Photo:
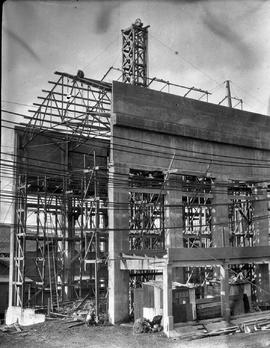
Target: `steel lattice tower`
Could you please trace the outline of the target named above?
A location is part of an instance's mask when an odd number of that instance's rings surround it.
[[[143,27],[143,24],[140,19],[137,19],[134,24],[130,27],[126,29],[122,30],[122,59],[123,81],[125,83],[129,83],[146,87],[147,85],[148,69],[147,65],[148,57],[148,27],[150,26]]]

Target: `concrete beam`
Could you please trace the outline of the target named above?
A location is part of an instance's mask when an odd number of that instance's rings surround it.
[[[270,123],[269,117],[262,115],[195,100],[152,90],[129,85],[114,81],[113,83],[112,110],[116,115],[111,116],[113,124],[159,132],[214,141],[217,142],[238,145],[263,149],[270,149],[270,139],[269,135]]]
[[[146,270],[153,271],[162,271],[163,268],[165,264],[165,260],[152,258],[152,259],[147,258],[144,258],[140,259],[122,259],[120,262],[120,269],[123,270],[141,270],[148,271]]]
[[[180,264],[183,266],[189,266],[193,265],[197,263],[202,266],[211,264],[222,265],[225,261],[229,264],[250,263],[270,263],[270,250],[269,246],[257,246],[253,247],[235,247],[213,248],[168,248],[168,263],[174,263],[175,267]]]
[[[114,146],[113,155],[115,161],[125,164],[131,168],[135,168],[143,170],[157,170],[166,171],[170,163],[172,157],[175,152],[175,158],[173,164],[173,170],[177,169],[178,173],[184,175],[193,175],[202,176],[206,174],[214,178],[219,177],[220,180],[260,180],[263,178],[269,178],[269,169],[259,166],[236,166],[235,163],[242,162],[247,158],[257,160],[266,160],[270,158],[270,151],[247,148],[242,146],[226,144],[211,141],[211,137],[207,140],[191,138],[183,136],[167,134],[156,131],[138,128],[131,128],[128,123],[126,126],[119,125],[113,125],[113,132],[114,136],[113,140]],[[239,159],[233,159],[234,164],[232,167],[230,159],[225,165],[214,161],[221,156],[235,156]],[[205,160],[198,162],[198,157],[204,156]],[[200,152],[205,155],[199,155]]]

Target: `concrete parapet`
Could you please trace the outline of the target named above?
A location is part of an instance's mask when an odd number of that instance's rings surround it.
[[[114,113],[112,123],[114,125],[130,127],[180,136],[209,140],[217,142],[257,148],[260,149],[270,149],[269,133],[270,121],[268,116],[204,102],[171,94],[148,89],[143,89],[138,86],[134,86],[114,81],[113,86],[112,108]]]
[[[45,320],[45,315],[43,314],[37,314],[34,309],[30,308],[23,309],[23,308],[15,306],[11,306],[7,308],[5,320],[7,326],[16,323],[17,323],[22,326],[27,326],[44,322]]]

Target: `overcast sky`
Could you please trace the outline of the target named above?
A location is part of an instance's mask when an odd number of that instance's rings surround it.
[[[28,109],[15,104],[5,104],[7,101],[31,105],[41,93],[41,89],[47,87],[47,81],[52,79],[54,70],[63,71],[76,74],[78,69],[82,69],[87,77],[100,79],[111,65],[121,67],[121,29],[127,27],[139,17],[145,25],[150,25],[149,34],[149,74],[184,85],[212,90],[227,79],[232,80],[232,91],[234,96],[244,99],[244,109],[267,114],[269,105],[270,87],[270,1],[230,1],[226,0],[204,1],[189,0],[185,1],[70,1],[8,1],[4,4],[3,19],[3,99],[5,108],[24,112]],[[219,102],[225,94],[225,89],[222,85],[214,91],[210,101]]]
[[[121,68],[121,29],[129,26],[139,17],[145,25],[149,25],[149,75],[157,77],[187,86],[193,86],[214,92],[209,101],[217,103],[225,96],[225,87],[223,82],[228,79],[232,81],[232,95],[244,99],[244,109],[270,115],[270,1],[248,0],[231,1],[227,0],[212,0],[121,1],[39,1],[7,0],[3,7],[2,42],[3,47],[2,68],[2,108],[8,110],[26,114],[30,104],[38,101],[37,97],[42,95],[41,90],[51,88],[47,81],[54,79],[54,70],[75,74],[79,68],[84,71],[86,77],[100,79],[111,65]],[[4,140],[3,152],[13,148],[8,135],[9,143]]]

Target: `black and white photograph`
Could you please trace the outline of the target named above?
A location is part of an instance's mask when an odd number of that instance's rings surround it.
[[[153,348],[270,348],[270,0],[7,0],[2,3],[0,205],[0,347],[7,348]]]

